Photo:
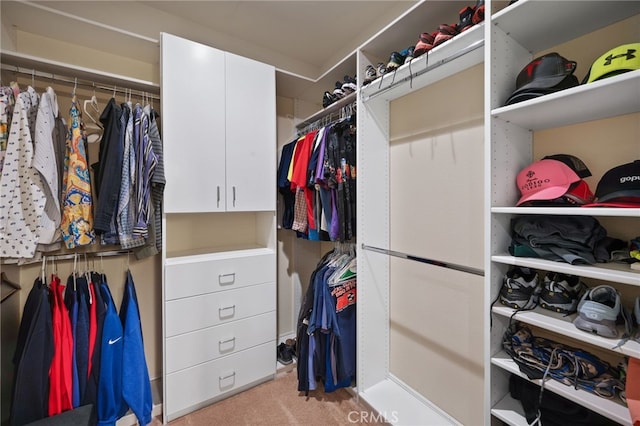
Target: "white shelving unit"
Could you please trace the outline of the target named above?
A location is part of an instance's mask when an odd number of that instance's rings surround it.
[[[623,264],[574,265],[540,259],[517,257],[506,254],[511,241],[509,220],[518,215],[570,215],[591,216],[613,221],[623,221],[627,233],[619,238],[633,238],[640,229],[640,209],[592,208],[528,208],[514,207],[519,195],[515,183],[516,175],[522,168],[539,159],[536,155],[536,131],[559,132],[570,126],[602,126],[602,121],[640,112],[640,71],[634,71],[508,106],[502,106],[515,87],[516,76],[525,65],[543,52],[556,50],[566,58],[581,52],[563,51],[587,39],[595,32],[604,30],[640,13],[640,2],[553,2],[520,0],[491,16],[486,33],[485,92],[487,107],[485,122],[486,147],[486,258],[485,295],[486,313],[493,321],[486,320],[485,397],[487,401],[484,423],[489,424],[496,419],[510,425],[526,425],[522,405],[510,396],[508,382],[510,373],[526,378],[507,354],[502,351],[502,336],[515,310],[496,303],[491,307],[499,292],[504,274],[512,265],[579,276],[636,292],[640,284],[640,274]],[[584,349],[596,348],[620,360],[625,356],[640,358],[640,344],[631,340],[616,348],[619,339],[607,339],[581,331],[572,324],[575,315],[565,316],[539,308],[516,313],[513,319],[553,334],[553,340],[583,344]],[[554,380],[547,380],[545,388],[621,424],[631,424],[628,408],[617,398],[611,400],[562,384]],[[610,148],[607,154],[598,158],[600,169],[608,169],[611,163],[620,164],[636,159],[616,157],[615,145],[638,134],[619,135],[605,142]],[[563,141],[557,140],[557,150],[571,155]],[[610,48],[632,41],[616,40],[614,35]],[[590,52],[591,62],[603,53],[599,51]],[[571,26],[558,26],[556,22],[570,22]],[[631,31],[637,39],[640,34],[636,29]],[[640,148],[633,155],[640,159]]]
[[[459,424],[458,420],[394,375],[390,368],[390,272],[391,268],[390,247],[390,103],[480,64],[484,61],[484,42],[485,23],[479,24],[406,64],[361,87],[366,66],[388,61],[388,53],[415,44],[419,33],[436,30],[438,25],[456,19],[462,2],[421,1],[411,10],[358,49],[358,74],[360,88],[357,102],[358,154],[358,202],[357,232],[358,238],[358,354],[357,388],[359,396],[378,412],[383,414],[392,424]],[[392,46],[386,40],[394,40]],[[384,249],[378,251],[366,247]]]

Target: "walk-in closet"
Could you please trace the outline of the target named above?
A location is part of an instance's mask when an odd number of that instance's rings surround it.
[[[1,1],[0,76],[0,425],[97,424],[124,426],[140,424],[354,424],[425,425],[640,424],[640,45],[640,1],[503,0],[95,2]],[[325,413],[324,423],[306,420]]]

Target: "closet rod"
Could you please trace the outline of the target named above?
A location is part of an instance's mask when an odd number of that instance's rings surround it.
[[[160,97],[151,92],[134,89],[130,89],[123,85],[120,87],[116,84],[109,86],[102,83],[97,83],[94,81],[61,75],[53,73],[39,71],[34,69],[24,68],[17,66],[5,64],[1,64],[1,68],[7,71],[40,78],[76,86],[82,86],[91,89],[98,89],[112,93],[114,92],[128,95],[131,94],[137,96],[153,99],[159,101]]]
[[[376,252],[392,256],[415,261],[432,265],[446,268],[481,276],[484,276],[484,271],[476,268],[431,259],[425,258],[387,249],[383,249],[363,244],[361,246],[362,249]]]
[[[484,40],[479,40],[466,47],[457,51],[457,52],[430,65],[428,65],[429,53],[427,52],[424,56],[426,57],[427,65],[425,68],[413,74],[410,74],[406,77],[394,82],[388,86],[366,97],[363,97],[363,101],[367,101],[397,86],[422,75],[434,69],[450,62],[466,54],[483,46],[484,44]]]
[[[315,113],[299,123],[294,126],[298,129],[302,129],[308,127],[310,124],[315,123],[332,114],[344,107],[355,103],[356,95],[357,92],[353,92],[326,107],[326,108]]]
[[[350,103],[345,105],[338,111],[334,111],[308,124],[304,127],[298,130],[298,135],[304,135],[310,131],[323,127],[347,117],[351,115],[355,112],[356,108],[356,102],[354,101]],[[346,112],[347,108],[351,113]]]

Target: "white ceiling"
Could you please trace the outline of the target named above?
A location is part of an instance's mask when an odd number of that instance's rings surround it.
[[[167,32],[274,65],[278,70],[278,93],[283,96],[298,97],[317,96],[318,87],[311,89],[313,83],[324,78],[332,88],[335,77],[355,73],[354,50],[415,4],[416,0],[306,1],[36,1],[30,2],[1,0],[2,25],[9,25],[23,31],[108,52],[113,50],[113,38],[121,36],[122,31],[134,34],[125,45],[119,44],[118,53],[124,56],[149,61],[158,61],[157,41],[161,32]]]

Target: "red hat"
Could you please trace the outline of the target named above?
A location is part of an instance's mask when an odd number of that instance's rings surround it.
[[[527,201],[534,200],[551,200],[562,196],[568,191],[572,184],[582,179],[569,167],[564,163],[560,161],[551,159],[542,159],[527,166],[518,173],[516,181],[521,197],[516,204],[516,207]]]

